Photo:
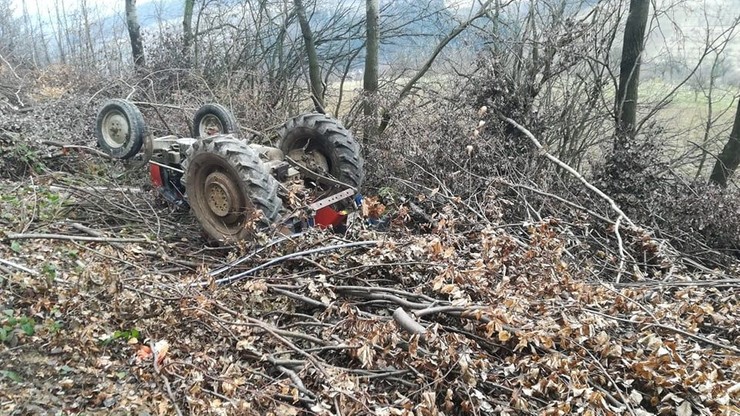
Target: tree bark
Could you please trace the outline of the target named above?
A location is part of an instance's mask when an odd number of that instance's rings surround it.
[[[191,48],[194,41],[194,37],[192,27],[192,22],[194,6],[194,0],[185,0],[183,19],[182,26],[183,24],[183,54],[186,61],[190,64],[192,63],[192,55]]]
[[[365,100],[364,105],[365,126],[363,139],[367,142],[371,142],[377,138],[378,133],[377,114],[378,116],[377,99],[376,94],[378,90],[379,66],[379,0],[366,0],[366,56],[364,70],[363,87]]]
[[[137,69],[145,67],[145,62],[143,42],[140,27],[136,10],[136,0],[125,0],[126,19],[132,50],[132,55],[135,66]]]
[[[301,30],[305,45],[309,68],[309,76],[310,86],[312,94],[322,108],[324,105],[324,90],[318,56],[316,51],[314,39],[302,0],[294,0],[295,11],[298,17]]]
[[[644,49],[644,38],[649,12],[650,0],[630,0],[630,5],[628,17],[626,23],[620,67],[620,77],[615,106],[616,122],[618,137],[623,138],[633,137],[635,133],[641,55]]]
[[[722,187],[726,187],[728,178],[732,175],[740,163],[740,104],[739,102],[730,138],[719,155],[710,176],[709,183],[718,185]]]

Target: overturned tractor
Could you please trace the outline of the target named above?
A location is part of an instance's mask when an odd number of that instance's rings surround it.
[[[256,144],[237,137],[237,120],[227,109],[217,104],[207,104],[200,108],[193,117],[194,139],[172,135],[155,138],[149,135],[141,112],[132,102],[115,98],[104,103],[97,116],[96,133],[98,144],[106,152],[117,159],[132,159],[143,150],[143,160],[148,164],[152,182],[169,202],[179,205],[189,205],[209,237],[218,241],[233,242],[249,238],[256,229],[277,223],[292,230],[305,226],[339,227],[346,219],[346,211],[357,206],[361,200],[359,191],[364,175],[360,146],[349,131],[338,121],[322,113],[308,113],[291,118],[277,130],[275,147]],[[305,203],[298,209],[292,201],[297,188]]]

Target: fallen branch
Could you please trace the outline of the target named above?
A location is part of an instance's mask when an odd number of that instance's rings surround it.
[[[615,225],[614,230],[617,239],[620,256],[620,263],[616,281],[618,284],[624,270],[625,260],[624,250],[621,235],[619,231],[622,218],[630,228],[636,228],[635,224],[621,209],[612,198],[607,195],[597,187],[592,184],[587,180],[576,170],[549,152],[530,131],[512,119],[499,114],[499,118],[513,126],[522,133],[529,138],[542,155],[569,173],[581,182],[590,190],[606,201],[610,206],[618,215]]]
[[[370,241],[363,241],[326,246],[304,251],[293,253],[276,258],[238,274],[228,277],[216,280],[215,283],[219,285],[233,283],[248,277],[258,271],[293,258],[304,256],[317,253],[347,248],[378,245],[379,240],[372,240]],[[191,285],[194,286],[207,286],[211,284],[208,280]]]
[[[422,335],[426,333],[426,328],[419,323],[415,320],[402,308],[398,307],[393,313],[393,318],[396,323],[403,329],[415,335]]]
[[[6,260],[0,259],[0,264],[2,264],[22,271],[32,275],[38,277],[39,273],[33,270],[26,267]]]
[[[40,143],[47,145],[61,148],[63,152],[70,150],[75,150],[79,152],[82,152],[95,155],[109,160],[113,160],[112,156],[108,154],[88,146],[67,144],[49,140],[45,140]]]
[[[628,323],[634,325],[640,325],[651,326],[677,333],[701,342],[714,346],[718,348],[728,350],[740,355],[740,349],[731,345],[723,344],[700,335],[694,334],[679,328],[659,323],[636,322],[631,320],[614,316],[588,308],[584,308],[585,311],[611,319],[622,322]]]
[[[103,237],[69,235],[57,234],[31,233],[24,234],[20,233],[9,233],[4,237],[8,240],[37,239],[65,240],[70,241],[87,241],[94,242],[117,243],[154,243],[144,238],[125,238]]]
[[[79,223],[73,223],[69,225],[75,229],[79,231],[83,232],[91,236],[99,238],[107,238],[104,234],[96,230],[94,230]],[[121,249],[124,247],[121,243],[111,243],[112,246]]]

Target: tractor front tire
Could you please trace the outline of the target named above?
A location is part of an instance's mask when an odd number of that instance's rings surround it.
[[[238,124],[234,115],[222,105],[213,103],[201,106],[196,112],[193,119],[193,129],[196,137],[206,137],[218,134],[238,134]]]
[[[364,177],[363,160],[359,143],[354,139],[352,135],[339,121],[324,114],[316,113],[310,113],[297,116],[287,121],[278,131],[280,138],[280,149],[288,156],[300,162],[310,161],[315,166],[306,166],[310,168],[317,168],[324,171],[316,173],[328,174],[337,180],[358,189],[361,187]]]
[[[132,102],[122,99],[112,99],[104,102],[97,115],[95,132],[98,145],[106,153],[117,159],[128,159],[137,154],[143,145],[146,132],[145,123],[140,111]]]
[[[278,219],[283,204],[277,194],[278,184],[262,163],[257,153],[245,143],[230,136],[217,135],[200,139],[193,143],[182,164],[184,171],[183,182],[188,201],[195,215],[205,231],[212,239],[228,243],[232,243],[252,237],[255,231],[268,226]]]

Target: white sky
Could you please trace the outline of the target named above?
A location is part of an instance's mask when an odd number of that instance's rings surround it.
[[[65,8],[68,13],[77,9],[82,2],[81,0],[11,0],[14,11],[14,15],[19,18],[22,14],[24,1],[28,10],[31,15],[37,14],[40,7],[41,15],[46,15],[48,10],[54,11],[54,4],[58,2],[63,3]],[[124,2],[120,0],[86,0],[88,7],[98,10],[107,14],[113,14],[124,10]],[[148,3],[154,0],[137,0],[137,6]]]

